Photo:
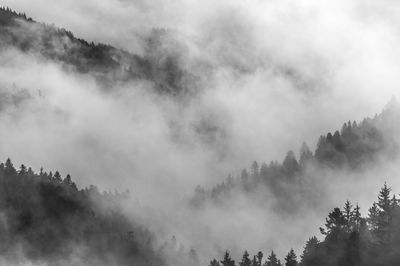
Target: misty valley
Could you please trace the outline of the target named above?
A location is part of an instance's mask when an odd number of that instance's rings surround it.
[[[399,4],[364,3],[358,0],[333,3],[309,1],[221,2],[206,1],[201,5],[191,0],[169,3],[156,0],[142,1],[109,0],[80,2],[75,0],[61,0],[59,6],[48,0],[12,0],[1,3],[0,12],[0,185],[0,265],[33,266],[115,265],[124,266],[399,266],[400,262],[400,105],[398,98],[400,60],[397,12],[390,8]]]

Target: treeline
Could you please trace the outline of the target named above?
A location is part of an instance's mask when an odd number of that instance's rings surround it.
[[[3,26],[7,26],[12,25],[16,22],[15,21],[14,19],[22,19],[26,21],[33,22],[32,18],[27,17],[25,13],[18,13],[14,11],[7,7],[2,7],[4,8],[0,8],[0,25]]]
[[[282,162],[272,161],[268,164],[264,162],[260,165],[257,161],[253,162],[249,169],[243,169],[239,176],[229,175],[225,181],[209,189],[198,186],[191,201],[194,206],[199,206],[208,200],[215,202],[222,201],[238,191],[244,193],[251,193],[262,188],[267,189],[277,197],[284,194],[284,203],[291,204],[290,196],[294,196],[303,191],[304,181],[318,169],[346,169],[350,171],[360,169],[378,160],[383,159],[390,161],[397,157],[400,150],[397,138],[400,128],[390,125],[397,125],[400,121],[400,104],[394,97],[386,106],[383,112],[373,118],[366,118],[361,123],[351,122],[344,123],[341,129],[320,137],[314,152],[312,152],[306,142],[301,146],[298,159],[293,151],[289,151]],[[289,189],[291,193],[286,193]]]
[[[23,52],[35,54],[49,60],[61,63],[68,69],[72,69],[81,73],[87,73],[96,78],[101,86],[109,88],[116,84],[136,80],[142,80],[153,83],[156,91],[172,95],[184,95],[195,92],[195,85],[198,79],[193,75],[183,68],[177,55],[168,52],[163,45],[164,41],[169,38],[169,31],[161,29],[154,29],[145,41],[146,45],[145,56],[139,56],[106,44],[89,42],[83,39],[75,37],[73,33],[65,29],[42,23],[38,23],[25,15],[16,12],[4,7],[0,11],[0,50],[10,46]]]
[[[46,173],[42,170],[38,173],[34,173],[31,168],[21,165],[19,169],[15,169],[10,159],[5,162],[0,164],[0,257],[12,261],[20,258],[20,249],[27,260],[48,263],[52,265],[70,265],[68,260],[85,265],[165,265],[162,254],[154,249],[155,237],[146,229],[136,224],[125,216],[118,207],[120,202],[130,197],[128,192],[102,193],[94,186],[79,190],[69,175],[62,177],[58,171]]]
[[[347,200],[343,208],[335,208],[329,213],[324,226],[320,228],[321,233],[324,237],[323,241],[319,241],[315,236],[310,238],[306,243],[302,254],[298,257],[292,248],[281,262],[272,250],[271,254],[263,261],[263,253],[259,252],[255,255],[251,257],[246,250],[238,264],[232,258],[227,250],[224,256],[220,261],[213,259],[208,266],[284,266],[376,266],[380,265],[385,266],[396,266],[400,265],[400,206],[399,201],[396,196],[391,194],[391,189],[385,184],[379,192],[377,200],[369,209],[368,217],[362,217],[359,205],[354,206]]]

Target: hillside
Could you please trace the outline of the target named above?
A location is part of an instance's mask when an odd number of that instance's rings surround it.
[[[25,53],[32,54],[53,62],[61,63],[66,69],[85,74],[90,74],[98,80],[99,85],[109,89],[117,84],[135,81],[144,81],[152,83],[156,91],[170,95],[181,96],[195,92],[196,77],[184,69],[178,57],[162,48],[165,39],[170,38],[170,34],[167,30],[159,29],[154,29],[148,37],[144,40],[147,44],[146,54],[142,56],[136,55],[109,45],[100,43],[96,44],[74,36],[72,32],[55,26],[37,22],[25,15],[3,7],[0,11],[0,49],[17,49]]]
[[[47,263],[54,265],[79,265],[83,264],[88,265],[146,265],[153,264],[164,265],[161,254],[154,251],[154,236],[148,231],[127,218],[119,208],[119,204],[129,198],[129,192],[112,194],[108,193],[100,193],[95,186],[79,190],[68,174],[64,179],[57,171],[53,174],[41,171],[38,175],[22,164],[17,172],[9,158],[6,163],[0,163],[0,211],[1,215],[0,228],[0,257],[5,258],[10,262],[21,260],[21,254],[27,261]]]
[[[397,126],[400,121],[400,104],[394,97],[385,107],[382,113],[372,118],[367,118],[359,123],[350,121],[343,124],[341,130],[336,130],[333,134],[329,132],[319,138],[314,153],[305,142],[301,147],[298,160],[294,151],[288,151],[282,162],[272,161],[268,164],[264,162],[260,165],[257,161],[253,162],[249,169],[243,169],[240,175],[235,176],[229,175],[225,181],[209,189],[198,186],[191,200],[191,205],[199,207],[207,202],[220,203],[226,203],[237,194],[251,195],[266,191],[276,197],[280,208],[292,210],[304,202],[305,194],[308,198],[316,192],[313,187],[309,187],[309,180],[314,180],[316,174],[326,171],[346,171],[350,172],[361,171],[380,161],[391,162],[398,158],[399,150],[398,136],[400,132]]]
[[[220,261],[215,259],[211,260],[209,266],[233,266],[237,265],[244,266],[294,266],[298,265],[305,266],[356,266],[360,265],[367,266],[375,266],[379,265],[392,266],[399,265],[400,257],[398,251],[400,247],[400,208],[399,201],[394,194],[391,194],[391,188],[385,184],[378,194],[378,198],[369,209],[368,217],[362,217],[359,205],[353,205],[347,200],[343,208],[336,207],[329,213],[325,225],[319,229],[325,238],[321,241],[315,236],[311,237],[306,242],[302,254],[298,257],[294,250],[290,249],[284,259],[280,260],[272,249],[265,257],[261,251],[252,257],[246,250],[238,264],[231,257],[228,250]]]

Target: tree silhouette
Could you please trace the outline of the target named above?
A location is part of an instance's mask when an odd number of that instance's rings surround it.
[[[271,254],[267,257],[267,259],[264,265],[265,266],[281,266],[281,264],[279,260],[278,260],[276,255],[273,250],[272,252],[271,250]]]
[[[241,266],[251,266],[252,264],[252,262],[249,257],[249,253],[246,251],[245,251],[242,257],[242,259],[240,263],[238,264]]]
[[[220,266],[220,263],[215,259],[214,259],[210,262],[209,266]]]
[[[221,261],[221,265],[226,266],[235,266],[235,261],[231,259],[230,255],[228,251],[226,251],[224,255],[224,259]]]
[[[296,266],[298,264],[297,259],[297,257],[293,249],[291,249],[285,258],[285,266]]]

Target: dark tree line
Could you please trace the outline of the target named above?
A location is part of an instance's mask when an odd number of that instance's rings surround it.
[[[143,80],[153,83],[155,88],[159,92],[176,96],[182,96],[189,95],[195,92],[198,79],[184,68],[176,54],[168,53],[163,44],[169,37],[170,33],[166,30],[160,29],[154,29],[147,38],[146,54],[141,56],[101,43],[96,44],[74,36],[72,32],[65,29],[42,23],[38,23],[25,15],[4,7],[0,11],[0,50],[10,46],[26,53],[33,53],[46,59],[62,63],[67,70],[72,69],[81,73],[91,74],[98,80],[100,85],[106,88],[110,88],[115,84],[137,80]]]
[[[378,158],[384,158],[390,161],[397,157],[400,151],[396,137],[400,132],[395,126],[400,122],[400,105],[396,99],[392,99],[381,114],[371,118],[367,118],[359,123],[350,121],[343,124],[342,129],[320,137],[313,153],[305,142],[301,147],[298,159],[293,151],[288,151],[282,162],[272,161],[268,164],[264,162],[260,164],[255,160],[248,169],[244,168],[240,174],[235,177],[231,175],[223,182],[209,189],[205,189],[200,186],[196,188],[192,201],[193,205],[199,206],[207,200],[218,202],[227,199],[237,192],[252,193],[262,187],[277,196],[284,195],[283,203],[289,205],[296,201],[289,197],[299,194],[295,192],[308,188],[302,187],[303,180],[307,179],[310,173],[309,169],[338,169],[357,170],[373,162]],[[290,194],[286,192],[290,189]]]
[[[23,165],[16,169],[9,158],[5,163],[0,163],[0,256],[12,259],[21,254],[13,254],[18,250],[22,249],[25,256],[32,261],[48,262],[52,265],[63,265],[67,259],[76,256],[77,251],[81,252],[82,262],[86,265],[166,265],[158,251],[154,250],[154,236],[147,229],[143,228],[127,218],[118,207],[120,202],[129,197],[129,192],[102,193],[94,186],[79,190],[68,174],[64,177],[57,171],[53,173],[41,171],[37,174],[30,168]]]
[[[400,265],[400,206],[399,201],[396,196],[391,194],[391,189],[385,184],[379,192],[378,197],[369,210],[367,217],[362,217],[358,204],[354,206],[347,200],[343,208],[335,208],[329,213],[324,226],[319,229],[324,238],[321,242],[314,236],[309,239],[306,243],[303,252],[299,259],[292,248],[282,262],[278,259],[273,251],[264,261],[262,251],[252,257],[245,251],[241,260],[237,263],[231,258],[227,250],[222,261],[214,259],[210,262],[209,266],[279,266],[350,266],[395,266]]]

